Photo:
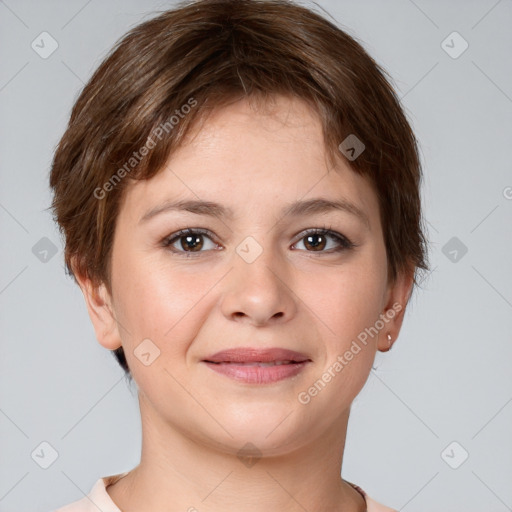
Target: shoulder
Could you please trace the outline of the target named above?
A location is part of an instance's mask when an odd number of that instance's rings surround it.
[[[112,500],[106,490],[107,487],[127,474],[127,472],[101,478],[97,480],[88,494],[82,498],[55,510],[52,512],[98,512],[99,509],[103,512],[121,512]]]
[[[366,502],[367,506],[367,512],[397,512],[397,510],[386,506],[380,503],[373,499],[359,486],[350,482],[349,482],[352,486],[358,490],[363,496]]]

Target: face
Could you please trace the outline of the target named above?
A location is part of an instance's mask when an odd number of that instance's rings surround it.
[[[217,111],[172,155],[164,169],[151,179],[128,186],[117,220],[112,257],[112,295],[107,301],[115,319],[112,329],[105,329],[106,318],[94,321],[99,342],[111,350],[122,345],[140,394],[142,414],[152,415],[154,422],[208,445],[234,452],[249,441],[268,454],[283,453],[317,439],[338,425],[367,379],[378,347],[387,347],[386,333],[397,334],[397,314],[378,334],[361,343],[361,333],[374,325],[405,289],[387,286],[387,262],[377,199],[369,183],[341,160],[334,169],[327,162],[320,120],[301,100],[278,97],[266,110],[254,110],[245,100]],[[271,360],[295,360],[285,364],[258,366],[253,360],[266,355]],[[171,203],[191,201],[188,209],[172,208]],[[275,348],[292,351],[295,354],[257,352]],[[214,357],[223,350],[236,350],[230,355]],[[340,208],[327,207],[329,201],[343,204]]]

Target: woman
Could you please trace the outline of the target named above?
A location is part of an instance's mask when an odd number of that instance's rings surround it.
[[[137,384],[143,431],[141,462],[131,471],[98,479],[88,497],[61,508],[60,512],[198,510],[383,512],[393,510],[372,499],[361,487],[340,477],[351,403],[365,384],[377,350],[386,352],[397,338],[418,272],[427,268],[420,199],[421,172],[415,137],[385,74],[356,41],[317,13],[283,0],[202,0],[184,4],[132,29],[96,71],[75,104],[68,127],[55,153],[50,179],[55,217],[64,234],[66,267],[82,289],[99,344],[113,352],[129,378]]]

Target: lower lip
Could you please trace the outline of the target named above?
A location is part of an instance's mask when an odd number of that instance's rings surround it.
[[[255,366],[241,365],[233,363],[215,363],[205,362],[208,367],[217,372],[227,376],[235,380],[253,384],[265,384],[272,383],[292,377],[298,374],[302,371],[309,361],[299,363],[287,364],[264,367],[262,366]]]

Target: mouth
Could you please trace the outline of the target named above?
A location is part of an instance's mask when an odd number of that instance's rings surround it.
[[[286,349],[277,348],[267,349],[241,348],[237,349],[230,349],[215,353],[202,361],[213,370],[235,380],[252,384],[269,384],[298,375],[312,360],[304,354]]]
[[[256,364],[256,363],[281,364],[301,363],[307,361],[311,361],[308,356],[299,352],[281,348],[257,349],[248,347],[242,348],[229,349],[218,352],[204,359],[205,362],[216,363]]]
[[[278,361],[264,362],[260,361],[250,362],[237,362],[231,361],[215,362],[206,360],[205,362],[213,364],[228,364],[240,366],[251,366],[268,367],[280,365],[296,364],[300,364],[302,362],[294,361]]]

